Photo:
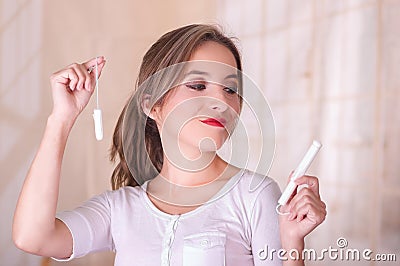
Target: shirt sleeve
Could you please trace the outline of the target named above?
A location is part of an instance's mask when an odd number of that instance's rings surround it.
[[[71,256],[66,259],[54,259],[58,261],[67,261],[84,256],[89,253],[99,251],[110,250],[114,249],[110,226],[111,226],[111,210],[108,198],[107,193],[102,194],[94,197],[89,200],[79,207],[71,211],[65,211],[57,214],[56,218],[64,222],[72,234],[73,242],[73,251]]]
[[[251,242],[254,264],[255,266],[264,265],[282,265],[282,261],[278,257],[277,253],[281,248],[280,234],[279,227],[278,216],[275,210],[278,200],[281,194],[279,187],[275,181],[271,180],[268,184],[261,188],[260,192],[257,196],[255,200],[250,222],[252,239]]]

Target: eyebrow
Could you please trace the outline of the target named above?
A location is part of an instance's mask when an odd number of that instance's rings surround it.
[[[236,74],[231,74],[227,76],[226,75],[225,79],[234,78],[234,79],[238,79],[238,75]]]
[[[185,78],[186,77],[190,75],[202,75],[210,77],[210,74],[207,72],[197,70],[193,70],[185,74]],[[226,75],[225,80],[231,78],[238,79],[238,75],[236,74],[231,74],[227,76]]]

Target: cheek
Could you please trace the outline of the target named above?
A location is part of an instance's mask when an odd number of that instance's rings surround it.
[[[198,116],[200,112],[200,106],[197,106],[194,102],[189,100],[185,98],[186,99],[177,99],[166,104],[162,109],[160,113],[160,119],[161,125],[166,124],[164,125],[168,127],[173,126],[177,128],[181,128],[187,123]]]
[[[231,125],[232,127],[232,123],[235,124],[238,120],[240,116],[241,110],[240,105],[240,101],[238,98],[237,100],[233,100],[228,104],[229,108],[229,109],[225,114],[226,117],[229,122],[229,130],[232,130]]]
[[[233,112],[234,111],[238,116],[240,113],[240,99],[237,95],[236,97],[230,100],[228,104],[229,104],[229,105]]]
[[[171,140],[171,137],[176,143],[176,140],[181,138],[180,134],[185,133],[184,136],[189,136],[196,133],[199,129],[194,120],[196,120],[199,110],[192,105],[184,102],[178,102],[172,101],[164,105],[158,116],[157,121],[159,129],[164,136]]]

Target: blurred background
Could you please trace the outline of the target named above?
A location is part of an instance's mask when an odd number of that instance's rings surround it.
[[[100,143],[95,140],[93,128],[92,114],[95,103],[93,98],[78,120],[71,134],[65,154],[60,193],[59,210],[72,209],[90,197],[111,188],[109,180],[113,166],[108,160],[108,152],[115,123],[126,100],[134,87],[141,59],[145,52],[163,33],[183,25],[200,22],[220,24],[227,34],[239,38],[244,64],[244,72],[253,78],[266,95],[275,118],[276,130],[276,153],[269,175],[277,180],[283,190],[288,175],[297,165],[314,138],[320,140],[324,145],[309,172],[320,177],[321,194],[328,207],[327,220],[306,238],[306,246],[319,251],[330,246],[337,249],[336,239],[343,236],[348,242],[348,248],[370,249],[377,253],[393,253],[400,260],[400,126],[400,14],[400,0],[213,0],[193,1],[177,0],[117,1],[95,0],[0,0],[0,265],[61,265],[51,260],[23,253],[14,247],[11,237],[12,216],[23,180],[39,144],[52,104],[49,82],[49,75],[72,62],[82,62],[97,55],[104,55],[108,61],[100,82],[100,104],[102,108],[105,137]],[[62,265],[113,265],[113,254],[105,252],[91,255]],[[398,265],[393,262],[350,262],[327,260],[317,262],[309,261],[306,265]]]

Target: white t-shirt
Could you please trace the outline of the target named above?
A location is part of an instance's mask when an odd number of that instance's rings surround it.
[[[91,252],[106,250],[112,250],[116,252],[115,265],[119,266],[132,265],[170,265],[176,266],[183,265],[215,265],[239,266],[256,265],[279,265],[283,263],[275,256],[271,261],[271,256],[266,258],[266,254],[272,250],[278,251],[281,247],[279,233],[278,217],[275,211],[276,204],[281,192],[276,182],[270,178],[259,175],[247,170],[242,170],[230,179],[212,200],[189,212],[179,215],[173,215],[163,212],[152,203],[146,192],[147,182],[140,186],[133,187],[127,186],[114,191],[108,191],[91,199],[73,211],[68,211],[57,214],[57,218],[63,221],[71,231],[73,239],[73,254],[68,260],[86,255]]]

